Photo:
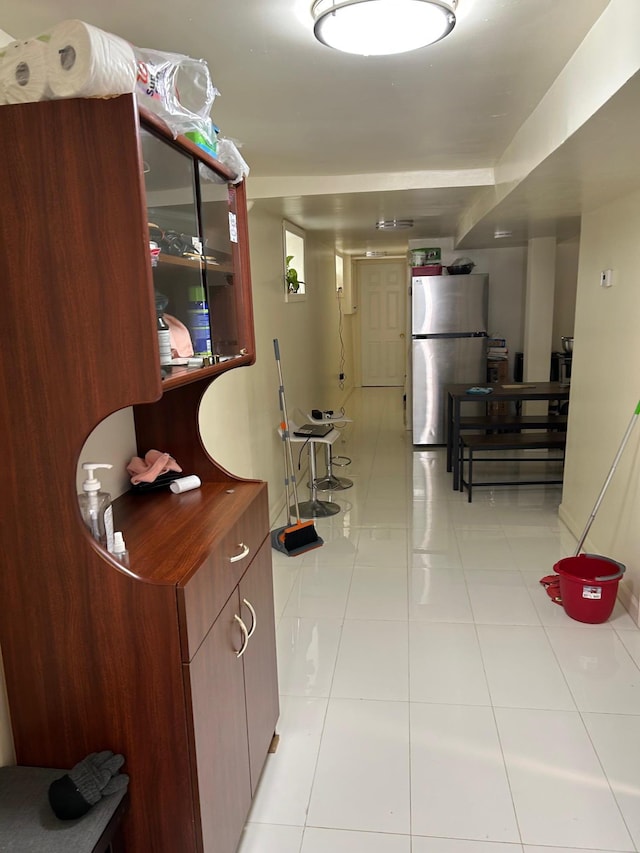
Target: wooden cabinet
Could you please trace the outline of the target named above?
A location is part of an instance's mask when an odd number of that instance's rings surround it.
[[[205,851],[234,849],[243,827],[273,734],[274,718],[278,705],[272,647],[269,639],[273,633],[273,597],[266,567],[270,565],[269,543],[265,543],[211,628],[201,646],[186,668],[185,678],[193,702],[194,748],[203,810],[200,817]],[[212,705],[211,695],[228,697],[222,708]],[[238,708],[244,708],[245,714],[236,713]],[[238,648],[236,653],[229,653],[231,647]]]
[[[130,810],[123,826],[127,853],[231,853],[236,847],[278,717],[272,585],[266,484],[235,478],[215,463],[200,442],[197,418],[201,398],[213,378],[232,367],[252,364],[255,358],[244,187],[231,185],[225,169],[149,115],[139,115],[133,95],[119,98],[57,101],[3,107],[0,125],[2,219],[0,223],[0,264],[3,271],[3,364],[0,397],[6,500],[1,514],[0,635],[17,760],[19,764],[69,768],[92,751],[111,749],[125,755],[130,781]],[[149,253],[149,168],[162,176],[162,145],[181,158],[195,186],[195,223],[209,253],[206,258],[175,257],[162,273],[177,314],[185,308],[181,269],[195,270],[207,295],[213,350],[229,359],[197,369],[160,370],[154,297],[160,283]],[[153,448],[171,452],[186,472],[200,476],[202,488],[178,496],[166,491],[124,494],[114,502],[114,525],[125,533],[131,564],[126,570],[98,546],[82,523],[76,496],[76,470],[86,438],[103,418],[126,406],[133,406],[138,454]],[[203,168],[216,188],[212,201],[199,185]],[[148,157],[143,134],[152,136],[159,160]],[[171,187],[153,199],[158,214]],[[236,615],[251,635],[240,658],[244,632]],[[213,279],[202,268],[216,266]]]

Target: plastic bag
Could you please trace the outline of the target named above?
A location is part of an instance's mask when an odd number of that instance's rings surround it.
[[[175,134],[185,135],[213,156],[216,156],[216,134],[209,116],[215,98],[219,93],[212,83],[207,64],[204,60],[195,59],[181,54],[167,53],[145,48],[133,47],[137,65],[136,93],[139,103],[160,117]]]
[[[238,183],[245,177],[249,175],[250,169],[248,165],[241,155],[238,149],[238,145],[233,140],[219,136],[217,142],[217,154],[219,161],[225,165],[234,175],[233,183]]]

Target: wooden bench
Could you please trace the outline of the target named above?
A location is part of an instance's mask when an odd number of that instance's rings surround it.
[[[483,430],[489,432],[520,432],[527,429],[566,430],[567,424],[567,415],[545,414],[538,415],[493,415],[464,416],[460,418],[460,430]]]
[[[127,807],[128,797],[125,791],[105,796],[82,817],[76,820],[62,821],[55,816],[48,801],[48,789],[51,782],[65,774],[67,770],[22,766],[0,767],[0,852],[5,853],[82,853],[120,853],[124,852],[119,831],[120,822]]]
[[[473,471],[474,453],[481,453],[491,451],[556,450],[561,451],[561,455],[557,457],[538,456],[534,457],[520,456],[492,456],[482,461],[496,461],[539,462],[560,461],[563,465],[566,442],[566,432],[562,431],[540,433],[505,432],[479,435],[475,434],[460,436],[459,449],[459,491],[463,492],[466,486],[468,494],[468,502],[472,501],[472,486],[562,484],[562,479],[527,480],[473,481]],[[465,479],[465,462],[468,462],[468,479]]]

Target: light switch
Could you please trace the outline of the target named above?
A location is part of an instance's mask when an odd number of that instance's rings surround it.
[[[613,269],[607,269],[600,272],[600,285],[603,287],[611,287],[613,283]]]

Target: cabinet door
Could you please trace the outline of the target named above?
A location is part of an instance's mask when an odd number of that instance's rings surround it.
[[[171,332],[174,359],[183,359],[195,355],[227,360],[247,352],[253,346],[246,317],[251,311],[242,282],[242,262],[239,244],[244,235],[238,209],[238,191],[210,167],[146,129],[141,129],[141,139],[144,167],[151,259],[157,307],[164,313]]]
[[[243,670],[243,661],[236,655],[244,640],[235,616],[241,614],[237,589],[229,599],[191,663],[185,666],[185,684],[192,703],[195,762],[197,770],[196,818],[199,806],[204,853],[233,853],[236,849],[250,806],[251,794]]]
[[[251,635],[243,658],[244,668],[252,794],[255,792],[274,732],[279,713],[275,634],[274,603],[270,545],[268,539],[263,545],[243,577],[239,586],[243,620],[249,629]],[[255,624],[249,605],[255,613]]]
[[[238,272],[239,265],[238,250],[239,238],[235,188],[225,185],[221,186],[216,175],[205,164],[200,164],[199,171],[201,194],[202,231],[206,250],[212,259],[205,267],[206,289],[206,299],[208,303],[214,354],[222,358],[236,354],[248,346],[248,341],[243,339],[242,325],[239,321],[245,312]]]
[[[211,330],[206,301],[204,276],[205,256],[198,213],[196,164],[190,155],[176,148],[143,128],[140,134],[143,155],[151,260],[157,310],[164,314],[171,332],[173,356],[177,358],[212,354]]]

